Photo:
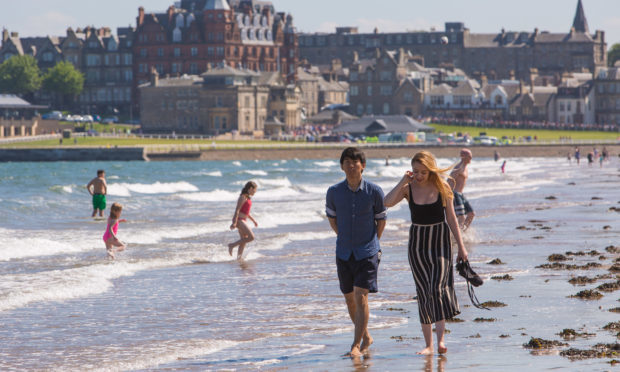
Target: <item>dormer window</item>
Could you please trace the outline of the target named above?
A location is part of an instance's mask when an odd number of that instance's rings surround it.
[[[180,42],[182,38],[181,30],[178,27],[173,30],[173,42]]]

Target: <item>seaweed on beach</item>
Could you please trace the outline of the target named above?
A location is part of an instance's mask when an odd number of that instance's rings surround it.
[[[602,200],[602,198],[601,197],[597,197],[595,196],[590,199],[592,200]]]
[[[583,332],[585,333],[580,333],[576,331],[573,329],[563,329],[558,335],[562,337],[563,339],[568,340],[572,340],[578,337],[591,337],[596,335],[594,334],[589,333]]]
[[[535,236],[531,238],[534,239],[538,239],[536,240],[540,239],[544,239],[544,237],[542,236]]]
[[[620,272],[620,264],[617,264],[617,263],[613,265],[609,268],[609,271],[614,272]]]
[[[614,307],[616,308],[612,308],[608,310],[609,312],[620,313],[620,307]]]
[[[449,323],[458,323],[465,322],[465,321],[459,318],[453,317],[455,318],[447,319],[446,318],[446,322]]]
[[[481,304],[483,307],[487,307],[491,308],[492,307],[496,308],[499,307],[503,307],[507,306],[506,304],[498,301],[487,301]]]
[[[604,292],[612,292],[617,290],[620,289],[620,279],[619,281],[613,282],[604,283],[600,285],[595,289],[597,289]]]
[[[620,247],[615,246],[611,245],[609,246],[608,246],[604,249],[609,253],[620,253]]]
[[[519,226],[515,228],[518,230],[534,230],[533,228],[529,228],[525,226]]]
[[[472,321],[477,322],[494,322],[498,320],[495,318],[484,318],[478,317],[480,318],[476,318]]]
[[[502,334],[498,337],[503,338],[508,338],[511,336],[507,334]]]
[[[548,261],[553,262],[561,261],[565,261],[568,259],[565,255],[559,254],[550,254],[552,255],[548,256]]]
[[[590,251],[576,251],[578,252],[567,251],[565,254],[568,256],[586,256],[584,255],[596,256],[600,254],[597,250],[592,250]]]
[[[523,344],[523,347],[530,349],[550,349],[556,347],[560,347],[567,346],[569,344],[554,340],[547,340],[540,338],[536,338],[532,337],[528,343]]]
[[[545,197],[546,200],[555,200],[558,198],[552,195],[550,196]]]
[[[475,335],[468,336],[468,338],[481,338],[481,335],[478,333]]]
[[[501,265],[505,263],[498,258],[497,258],[495,259],[494,259],[487,263],[487,264],[494,265]]]
[[[558,270],[576,270],[581,269],[585,270],[593,268],[597,268],[603,266],[599,263],[591,262],[583,265],[566,264],[562,263],[555,262],[551,264],[544,264],[536,266],[535,268],[549,269]],[[619,270],[620,272],[620,267]]]
[[[509,281],[513,280],[513,277],[511,275],[507,274],[506,274],[502,276],[493,276],[489,279],[501,281],[504,280]]]
[[[579,360],[595,358],[607,358],[618,357],[620,354],[620,344],[616,343],[612,344],[604,344],[600,343],[602,344],[597,344],[590,349],[581,349],[571,348],[567,350],[560,352],[560,355],[568,358],[572,360]],[[614,361],[610,361],[611,364]]]
[[[389,338],[397,341],[395,342],[403,342],[407,340],[416,340],[420,338],[418,337],[410,337],[398,335],[399,336],[392,336]]]
[[[612,322],[610,323],[609,323],[603,327],[604,330],[613,331],[620,331],[620,322]]]
[[[576,285],[583,285],[593,283],[597,281],[597,279],[595,278],[589,278],[585,276],[577,276],[579,277],[575,277],[571,278],[568,282],[571,284]]]
[[[605,225],[604,227],[603,225],[603,230],[610,230],[611,228],[611,226],[609,225]]]
[[[595,290],[583,290],[574,295],[569,296],[569,297],[574,298],[579,298],[585,300],[597,300],[603,297],[603,295],[599,292]]]

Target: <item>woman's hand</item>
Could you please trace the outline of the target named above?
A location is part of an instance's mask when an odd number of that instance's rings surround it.
[[[127,220],[125,219],[120,219],[119,222],[127,222]]]
[[[258,227],[258,223],[254,220],[253,222],[254,222],[255,227]]]
[[[235,222],[233,222],[230,227],[231,230],[233,230],[237,227],[237,223]]]
[[[458,250],[457,259],[463,260],[464,261],[468,261],[468,254],[464,247],[463,247]]]

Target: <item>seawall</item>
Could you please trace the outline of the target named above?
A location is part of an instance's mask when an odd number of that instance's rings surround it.
[[[0,149],[0,162],[35,162],[58,161],[141,161],[148,160],[145,155],[145,151],[143,147],[96,148],[77,148],[37,148],[15,149]]]

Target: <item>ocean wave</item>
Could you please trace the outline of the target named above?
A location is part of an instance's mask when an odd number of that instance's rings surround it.
[[[86,239],[74,240],[74,236],[65,236],[59,232],[54,232],[53,235],[55,239],[51,239],[48,232],[19,231],[11,230],[10,233],[4,233],[10,230],[1,229],[0,232],[0,239],[4,242],[0,248],[0,261],[7,261],[13,259],[21,259],[30,257],[47,256],[62,254],[82,252],[94,249],[97,245],[99,239],[92,237]],[[103,236],[103,227],[101,234]]]
[[[240,173],[246,173],[255,176],[266,176],[269,174],[265,171],[261,170],[244,170]]]
[[[235,191],[231,192],[226,190],[217,189],[209,192],[202,192],[181,194],[175,195],[181,199],[191,201],[216,202],[236,201],[239,197],[239,192]]]
[[[167,194],[181,192],[188,192],[199,191],[198,188],[190,183],[183,181],[178,182],[166,183],[156,182],[151,184],[129,183],[108,184],[108,194],[116,196],[124,196],[126,197],[131,196],[131,193],[150,194]]]

